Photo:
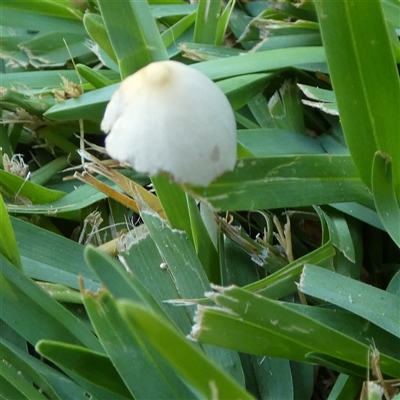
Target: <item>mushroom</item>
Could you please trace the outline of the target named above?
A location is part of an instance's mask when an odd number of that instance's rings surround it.
[[[237,156],[236,141],[236,124],[231,106],[225,95],[215,83],[202,73],[191,67],[175,61],[161,61],[150,64],[123,80],[120,87],[113,95],[107,107],[100,128],[108,134],[106,138],[106,149],[109,155],[116,160],[130,164],[137,171],[152,176],[167,172],[176,183],[207,187],[216,177],[234,169]]]

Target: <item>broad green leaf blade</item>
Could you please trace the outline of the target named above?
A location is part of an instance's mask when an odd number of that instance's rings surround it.
[[[121,396],[125,398],[130,398],[130,394],[109,358],[103,354],[91,351],[85,348],[64,343],[46,340],[40,340],[35,347],[37,352],[47,359],[51,361],[65,371],[79,376],[83,379],[110,392],[110,396],[115,395]]]
[[[0,256],[0,268],[2,287],[0,294],[1,309],[2,313],[1,318],[23,337],[33,345],[41,339],[60,340],[73,344],[87,347],[96,351],[102,351],[102,347],[91,331],[78,318],[74,316],[46,293],[33,282],[8,262],[4,257]]]
[[[87,32],[90,36],[97,44],[107,55],[110,59],[116,63],[118,62],[117,58],[115,54],[111,43],[105,27],[103,18],[99,15],[92,13],[88,13],[84,15],[83,22]]]
[[[244,146],[248,151],[252,153],[254,157],[260,157],[295,154],[318,154],[325,153],[318,141],[297,132],[280,129],[245,129],[243,130],[238,130],[238,142]]]
[[[50,203],[31,205],[8,204],[7,208],[10,212],[15,213],[42,214],[54,215],[63,214],[68,218],[73,219],[79,219],[79,214],[71,212],[83,209],[107,197],[104,193],[100,192],[95,188],[87,184],[82,184],[75,187],[74,190],[65,195],[61,198]],[[102,182],[107,182],[108,186],[122,193],[122,190],[116,184],[100,176],[98,180]],[[138,183],[138,176],[136,175],[134,179]],[[131,173],[133,171],[127,171]]]
[[[193,241],[189,211],[186,199],[186,195],[182,188],[175,183],[171,181],[169,177],[165,175],[161,175],[152,177],[152,182],[169,223],[173,228],[185,231],[193,244]]]
[[[195,43],[217,44],[218,32],[218,23],[220,16],[222,4],[222,0],[199,0],[198,5],[195,27],[194,38]]]
[[[233,109],[238,109],[246,105],[248,101],[252,99],[254,96],[263,91],[275,75],[272,73],[261,73],[257,74],[248,74],[218,81],[217,84],[227,97]]]
[[[321,102],[323,102],[332,103],[336,101],[335,93],[331,90],[322,89],[317,87],[301,84],[299,84],[297,85],[308,98]]]
[[[22,270],[23,269],[21,260],[16,240],[8,213],[5,205],[2,196],[0,196],[0,222],[1,226],[0,233],[0,254],[8,260],[15,267]]]
[[[201,188],[195,187],[187,189],[190,194],[207,203],[217,210],[248,210],[270,208],[279,208],[326,204],[338,202],[356,201],[368,205],[373,203],[368,189],[360,180],[350,156],[346,155],[335,155],[321,154],[319,155],[275,156],[260,158],[248,158],[239,160],[234,171],[226,174],[212,183],[208,188]]]
[[[194,23],[196,16],[196,11],[192,11],[192,12],[181,19],[172,26],[163,32],[162,31],[161,37],[166,48],[174,44],[185,31]]]
[[[329,205],[342,212],[381,230],[385,230],[376,211],[370,208],[357,203],[333,203]]]
[[[83,280],[85,287],[95,291],[99,289],[100,285],[97,281],[96,277],[87,267],[83,259],[83,253],[84,247],[68,239],[17,218],[12,217],[11,220],[22,261],[25,274],[32,278],[45,282],[51,282],[68,286],[69,288],[79,289],[79,276]]]
[[[97,91],[87,92],[75,99],[71,99],[61,104],[56,104],[46,111],[46,117],[58,120],[75,120],[79,118],[87,119],[88,113],[92,119],[101,118],[107,103],[110,99],[112,94],[119,88],[119,82]],[[271,74],[249,74],[242,76],[226,79],[218,82],[218,86],[224,91],[234,108],[238,108],[245,105],[248,100],[256,94],[260,92],[263,88],[269,82],[273,75]],[[104,79],[109,79],[105,75]]]
[[[22,376],[16,368],[11,365],[2,366],[0,373],[1,398],[12,399],[27,400],[31,399],[44,400],[47,398]]]
[[[360,367],[367,368],[371,336],[378,342],[375,346],[384,348],[381,353],[380,364],[382,372],[392,376],[397,376],[400,367],[398,339],[374,326],[365,326],[365,320],[345,312],[287,303],[268,299],[236,287],[232,286],[226,288],[218,288],[208,296],[220,307],[212,307],[199,305],[195,323],[192,329],[191,336],[201,342],[229,348],[253,354],[284,358],[305,362],[309,361],[307,357],[310,352],[317,352],[350,365],[354,365],[354,372],[360,371]],[[370,332],[362,331],[363,325]]]
[[[390,157],[380,152],[377,152],[374,158],[372,176],[372,187],[376,208],[381,221],[388,233],[396,244],[400,247],[400,214],[399,197],[396,198],[396,195],[393,176],[393,163]]]
[[[238,286],[243,286],[259,280],[258,266],[245,251],[245,250],[232,240],[220,234],[219,245],[219,251],[221,268],[222,282],[223,286],[234,284]]]
[[[2,344],[0,347],[0,353],[3,360],[10,360],[9,363],[17,368],[21,372],[24,377],[34,383],[39,390],[47,396],[46,398],[55,399],[59,399],[72,398],[78,400],[87,400],[87,391],[67,377],[64,373],[60,372],[43,362],[38,358],[28,354],[26,350],[20,349],[2,337],[0,340]],[[93,400],[100,398],[91,391],[90,392]],[[4,332],[4,322],[2,325],[2,335]],[[8,397],[14,399],[20,397]],[[0,385],[3,390],[4,387]],[[13,331],[16,337],[15,331]]]
[[[328,400],[336,400],[356,398],[356,396],[360,391],[362,385],[362,381],[360,378],[349,376],[344,374],[340,374],[337,379],[329,395]]]
[[[286,360],[278,358],[253,356],[252,361],[254,372],[257,379],[258,386],[260,393],[260,398],[265,399],[294,399],[294,392],[292,376],[289,360]],[[302,396],[306,395],[303,391]]]
[[[112,95],[118,88],[120,84],[117,83],[109,86],[85,93],[77,98],[68,100],[60,104],[57,104],[47,110],[44,116],[51,119],[60,120],[66,120],[87,119],[89,114],[91,119],[96,120],[96,119],[100,120],[103,116],[105,108]]]
[[[209,291],[211,287],[200,261],[195,252],[194,248],[185,232],[171,229],[158,215],[142,209],[141,216],[168,267],[168,271],[171,275],[181,299],[194,299],[203,298],[205,292]],[[227,351],[222,349],[205,346],[204,352],[226,371],[230,372],[240,383],[243,379],[243,372],[241,368],[239,357],[236,353]],[[194,311],[192,308],[188,308],[188,313],[193,317]]]
[[[367,2],[356,0],[344,0],[334,1],[324,0],[315,2],[332,82],[346,139],[357,168],[364,182],[370,187],[373,159],[376,151],[380,150],[393,158],[393,177],[396,192],[400,185],[400,147],[398,141],[400,133],[400,87],[396,65],[380,1],[376,0]]]
[[[63,197],[65,193],[56,190],[52,190],[44,187],[18,176],[2,170],[0,170],[0,178],[3,186],[10,191],[10,195],[27,197],[33,204],[38,204],[50,202],[55,201]]]
[[[86,44],[87,36],[80,33],[71,33],[54,30],[56,31],[36,35],[35,37],[26,41],[19,43],[19,47],[29,55],[29,63],[36,68],[51,67],[56,68],[64,65],[72,58],[86,58],[96,60],[95,56],[90,50]]]
[[[60,75],[64,77],[69,81],[78,84],[80,83],[78,75],[75,70],[50,70],[48,71],[36,71],[18,72],[2,74],[2,85],[7,88],[17,88],[20,92],[25,93],[27,87],[28,89],[27,94],[40,92],[40,93],[44,92],[49,93],[54,88],[59,88],[61,85],[61,79]],[[119,79],[119,76],[116,72],[107,70],[100,70],[99,73],[110,79]]]
[[[168,270],[173,276],[178,290],[182,298],[187,299],[194,299],[203,297],[205,291],[209,291],[211,287],[203,268],[196,254],[193,246],[184,232],[171,229],[162,219],[155,214],[142,209],[141,216],[149,231],[152,238],[157,245],[159,250],[168,266]]]
[[[80,20],[82,13],[74,5],[69,2],[51,1],[38,1],[34,2],[20,1],[3,1],[0,3],[1,23],[4,26],[8,26],[17,28],[21,28],[21,23],[23,20],[23,26],[25,30],[38,31],[39,26],[41,32],[48,32],[61,31],[85,34],[84,30]]]
[[[196,201],[187,195],[187,200],[191,222],[191,228],[195,249],[201,263],[209,281],[216,284],[221,284],[221,274],[218,254],[205,225]]]
[[[303,396],[308,399],[311,399],[314,391],[315,381],[315,368],[312,364],[295,362],[296,361],[290,361],[290,366],[293,383],[294,399],[300,398],[300,400]]]
[[[169,366],[165,364],[161,356],[148,343],[147,338],[138,332],[134,334],[120,313],[116,302],[107,291],[103,291],[95,296],[87,292],[83,296],[86,309],[98,336],[113,364],[129,390],[135,398],[153,399],[162,398],[188,398],[188,391],[181,383]]]
[[[193,67],[202,72],[214,80],[245,74],[271,71],[284,68],[292,67],[296,64],[300,69],[302,64],[313,63],[323,63],[326,61],[324,47],[314,46],[316,47],[298,47],[265,51],[251,53],[220,59],[197,63]]]
[[[322,246],[289,264],[278,271],[258,281],[248,285],[245,288],[249,290],[254,291],[266,297],[274,299],[278,299],[295,292],[297,288],[296,284],[299,280],[304,265],[311,262],[308,260],[314,260],[313,264],[321,264],[332,259],[335,254],[335,251],[330,241]]]
[[[81,64],[77,64],[76,69],[80,76],[85,79],[90,83],[96,88],[100,88],[108,86],[114,83],[112,81],[97,71],[85,65]]]
[[[149,235],[147,228],[143,224],[144,232],[134,232],[134,236],[128,235],[127,242],[132,241],[134,242],[127,245],[125,250],[120,253],[134,275],[140,282],[169,316],[184,334],[190,331],[192,320],[188,307],[177,307],[168,303],[168,300],[181,298],[173,278],[166,267],[167,265],[160,254],[156,244]],[[124,293],[124,289],[121,284],[121,290],[118,289],[119,297],[114,292],[108,280],[107,284],[114,295],[117,299],[121,298]],[[124,298],[133,300],[132,296]],[[157,310],[153,309],[154,313]]]
[[[14,368],[26,379],[28,379],[34,383],[40,392],[45,394],[48,398],[56,400],[61,400],[48,381],[43,375],[39,373],[29,361],[30,356],[27,353],[21,354],[21,350],[16,347],[2,338],[0,338],[0,355],[3,362]]]
[[[217,29],[215,43],[219,45],[223,44],[227,29],[228,29],[229,23],[235,6],[236,0],[230,0],[225,4],[224,2],[224,10],[220,13],[219,18],[217,22]]]
[[[77,20],[81,15],[79,9],[73,4],[71,4],[67,1],[63,0],[59,1],[49,0],[41,0],[43,1],[38,1],[34,4],[28,2],[22,1],[4,2],[2,7],[19,10],[24,10],[39,14],[63,17],[63,18]]]
[[[306,135],[303,114],[303,109],[299,97],[299,91],[296,85],[287,80],[286,80],[281,87],[271,98],[268,104],[269,111],[277,127],[281,129],[284,129]]]
[[[168,56],[156,24],[147,1],[133,0],[134,1],[122,0],[118,2],[118,8],[115,3],[107,0],[99,0],[98,2],[103,19],[118,62],[122,80],[153,61],[167,60]]]
[[[301,48],[280,49],[243,55],[193,64],[193,67],[202,72],[209,77],[214,80],[233,77],[239,75],[270,71],[291,67],[295,64],[301,67],[301,63],[312,62],[320,63],[325,61],[325,55],[322,47],[307,47]],[[67,120],[85,118],[89,115],[93,118],[101,118],[104,112],[105,107],[113,92],[118,89],[119,83],[109,87],[86,93],[75,99],[70,99],[62,104],[57,104],[50,108],[45,114],[46,117],[58,120]]]
[[[139,305],[127,302],[120,302],[118,306],[133,332],[140,331],[163,357],[167,363],[171,366],[186,384],[201,398],[211,398],[216,395],[219,398],[233,399],[237,398],[242,399],[253,399],[249,394],[222,370],[217,367],[211,362],[181,334],[155,315]]]
[[[327,223],[329,229],[329,233],[332,243],[347,259],[353,263],[355,263],[355,249],[352,240],[348,224],[344,217],[338,211],[332,210],[328,213],[324,213],[324,217]]]
[[[132,275],[127,272],[123,265],[105,253],[102,252],[92,246],[87,246],[85,249],[85,259],[89,267],[97,274],[99,278],[116,299],[128,299],[134,301],[139,302],[161,316],[166,317],[165,313],[159,304],[154,299],[148,290],[140,283],[135,274]]]
[[[70,165],[68,156],[61,156],[44,165],[39,168],[31,173],[30,177],[30,181],[38,185],[44,185],[54,176],[60,171]]]
[[[382,290],[318,267],[311,265],[306,265],[303,270],[300,281],[299,288],[302,292],[329,302],[360,316],[373,323],[400,339],[400,297]],[[326,282],[331,283],[326,286]]]
[[[0,96],[0,106],[8,108],[9,106],[16,107],[21,107],[29,113],[36,116],[41,116],[48,108],[54,104],[53,99],[49,98],[41,98],[21,93],[13,89],[2,89]]]
[[[199,44],[191,42],[182,42],[179,47],[183,54],[197,60],[204,61],[235,56],[243,54],[243,50],[236,48],[205,44]]]

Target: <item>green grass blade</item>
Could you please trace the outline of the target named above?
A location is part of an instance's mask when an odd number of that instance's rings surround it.
[[[263,91],[275,75],[271,73],[261,73],[259,74],[248,74],[219,81],[217,84],[225,94],[230,102],[233,109],[238,109],[246,105],[248,101],[252,99],[254,96]]]
[[[200,0],[198,3],[197,15],[195,24],[194,41],[197,43],[213,44],[217,44],[218,34],[218,27],[219,15],[221,11],[222,4],[222,0]]]
[[[99,88],[106,87],[113,84],[113,81],[112,81],[97,71],[94,70],[82,64],[77,64],[76,69],[80,76],[90,83],[96,88]]]
[[[2,367],[1,371],[0,380],[1,394],[2,398],[10,399],[27,400],[34,399],[40,400],[44,400],[47,398],[41,393],[22,376],[21,375],[18,370],[11,365],[7,365]]]
[[[15,368],[19,375],[33,382],[36,386],[36,388],[48,398],[52,400],[61,400],[61,399],[54,390],[48,380],[42,374],[38,372],[29,360],[30,356],[26,353],[22,354],[20,349],[15,348],[12,344],[1,338],[0,339],[0,355],[4,363]]]
[[[303,109],[300,100],[297,86],[289,81],[285,81],[281,87],[271,98],[268,104],[268,107],[270,114],[278,128],[284,129],[306,135],[303,114]]]
[[[176,307],[168,303],[167,300],[180,298],[179,292],[173,279],[167,268],[160,268],[166,266],[165,261],[159,252],[157,246],[150,236],[146,228],[145,232],[135,232],[136,237],[140,237],[140,240],[133,239],[132,245],[127,247],[126,251],[122,251],[121,255],[137,279],[146,289],[180,329],[182,332],[186,333],[190,331],[192,320],[187,307]],[[113,293],[116,298],[121,298],[121,295],[126,293],[122,284],[118,293],[122,293],[118,296]],[[133,300],[132,294],[124,298]],[[113,290],[107,279],[106,284]],[[146,301],[147,305],[150,302]],[[154,313],[157,310],[153,309]]]
[[[297,132],[280,129],[244,129],[242,130],[238,130],[238,142],[242,145],[255,157],[263,157],[279,155],[308,154],[320,154],[325,152],[317,140],[308,137]]]
[[[194,299],[203,297],[204,293],[210,289],[210,285],[206,275],[192,245],[188,239],[187,233],[171,229],[161,218],[154,214],[146,211],[142,211],[141,215],[149,231],[151,236],[157,245],[160,252],[168,265],[169,272],[173,275],[178,290],[182,298]]]
[[[47,71],[38,71],[16,72],[4,74],[2,76],[2,85],[7,88],[15,87],[24,94],[27,88],[29,88],[28,94],[39,92],[49,93],[54,88],[60,88],[62,79],[61,81],[60,75],[64,77],[69,81],[79,84],[79,77],[75,70],[51,70]],[[107,77],[115,80],[120,78],[116,72],[107,70],[97,71]]]
[[[350,215],[366,223],[379,229],[383,230],[385,229],[382,224],[378,215],[377,212],[370,208],[357,203],[353,203],[349,202],[350,203],[333,203],[329,205],[348,215]]]
[[[399,340],[375,326],[368,327],[372,330],[368,333],[359,330],[365,325],[365,320],[345,312],[287,303],[268,299],[230,285],[228,288],[217,288],[209,297],[220,307],[198,306],[197,319],[190,335],[201,342],[222,346],[253,354],[284,358],[308,363],[309,352],[319,353],[333,360],[338,360],[337,365],[345,365],[357,374],[363,368],[368,368],[368,356],[370,348],[370,338],[373,337],[378,348],[382,348],[380,363],[381,371],[391,376],[396,376],[400,367],[400,362],[397,358],[399,354]]]
[[[38,185],[43,185],[49,181],[52,177],[65,168],[69,165],[69,161],[68,156],[61,156],[44,165],[31,173],[30,177],[30,181]]]
[[[77,19],[78,15],[81,14],[75,6],[69,2],[64,0],[59,1],[51,0],[40,0],[33,3],[24,1],[20,1],[4,2],[2,6],[6,8],[26,10],[35,13],[54,16],[59,16],[65,18],[73,19]]]
[[[73,211],[80,210],[95,203],[100,200],[106,198],[107,196],[91,186],[83,184],[76,188],[76,189],[57,200],[50,203],[31,205],[7,204],[7,209],[11,212],[16,213],[39,214],[47,214],[56,215],[63,214],[71,219],[78,218],[80,216],[73,213]],[[117,190],[122,191],[114,184],[109,184],[109,186]],[[103,182],[106,180],[101,177],[98,179]]]
[[[41,360],[35,356],[28,354],[26,347],[26,343],[18,334],[2,321],[1,326],[0,353],[3,360],[9,360],[9,364],[15,366],[24,378],[34,383],[41,393],[45,394],[46,398],[54,400],[70,398],[78,400],[87,400],[87,391],[71,380],[63,373],[58,371]],[[23,342],[23,347],[19,346],[13,342],[15,338],[20,338]],[[91,389],[92,400],[97,400],[98,398]],[[12,337],[7,337],[7,327],[12,333]],[[10,399],[20,398],[17,396],[9,396]],[[4,386],[0,386],[3,389],[2,394],[4,394]]]
[[[87,92],[75,99],[71,99],[61,104],[56,104],[50,108],[45,112],[45,116],[51,119],[62,120],[75,120],[80,118],[87,119],[89,114],[92,119],[99,119],[103,116],[106,105],[110,99],[112,94],[118,89],[119,84],[114,84],[101,89],[94,91]],[[272,74],[252,74],[228,79],[218,82],[218,86],[224,91],[234,108],[238,108],[245,105],[248,100],[263,89],[268,83],[273,76]]]
[[[134,1],[124,0],[118,2],[118,8],[115,3],[107,0],[99,0],[98,2],[104,22],[118,62],[122,80],[151,62],[156,61],[167,60],[168,56],[156,24],[147,1],[133,0]]]
[[[71,58],[87,58],[90,63],[89,59],[96,60],[96,58],[85,43],[88,37],[79,33],[75,33],[61,32],[57,30],[55,31],[37,35],[33,38],[23,42],[19,43],[19,47],[29,55],[29,61],[35,68],[50,67],[59,67],[65,65]]]
[[[78,345],[85,346],[96,351],[102,351],[101,345],[92,333],[79,319],[74,316],[47,294],[37,285],[8,262],[4,257],[1,256],[0,268],[2,287],[0,294],[0,301],[2,305],[2,319],[24,338],[32,344],[34,344],[42,339],[59,340]]]
[[[0,196],[0,221],[1,225],[0,234],[0,254],[4,257],[15,267],[21,270],[23,269],[21,260],[18,248],[17,243],[8,213],[5,205],[2,196]]]
[[[186,195],[182,188],[175,183],[171,181],[169,177],[165,175],[160,175],[158,176],[152,177],[152,182],[167,218],[172,227],[186,232],[192,243],[193,243],[193,239],[191,231],[191,224],[188,206],[187,207]]]
[[[133,303],[124,302],[120,302],[118,306],[133,332],[140,331],[164,358],[166,362],[170,365],[187,385],[201,398],[211,398],[216,395],[220,398],[233,399],[237,398],[244,399],[253,399],[250,395],[221,369],[217,367],[211,362],[182,335],[152,313],[140,306]]]
[[[236,0],[230,0],[223,6],[225,6],[224,10],[220,13],[218,21],[217,28],[215,43],[219,45],[223,44],[224,39],[227,31],[233,10],[235,6]]]
[[[209,204],[216,210],[237,210],[292,207],[354,201],[372,206],[372,199],[368,189],[361,181],[350,156],[346,155],[335,155],[321,154],[319,155],[275,156],[264,158],[248,158],[239,160],[234,171],[226,174],[217,180],[207,188],[200,188],[194,187],[186,190],[200,200]]]
[[[219,263],[219,257],[215,247],[208,232],[201,215],[196,201],[188,196],[187,199],[190,217],[191,219],[191,230],[193,237],[194,244],[197,254],[206,274],[209,281],[216,284],[220,284],[221,274]]]
[[[44,116],[51,119],[60,120],[66,120],[87,119],[88,115],[90,115],[90,119],[98,120],[100,121],[103,116],[105,108],[112,95],[118,88],[120,84],[114,84],[109,86],[85,93],[77,98],[68,100],[61,104],[57,104],[47,110]]]
[[[211,287],[207,277],[193,246],[190,242],[185,232],[171,229],[158,215],[142,210],[141,216],[168,267],[168,271],[171,275],[181,299],[193,299],[202,298],[205,292],[209,291]],[[208,346],[204,348],[205,353],[220,365],[225,371],[229,371],[239,382],[243,379],[243,373],[241,369],[238,355],[233,352],[228,352],[223,349],[213,348]],[[188,307],[188,312],[193,318],[194,310]]]
[[[154,312],[162,316],[166,317],[166,315],[159,304],[154,299],[150,293],[138,280],[135,275],[128,274],[125,268],[118,262],[106,254],[98,250],[92,246],[87,246],[85,249],[85,259],[88,265],[99,277],[103,284],[113,295],[117,299],[127,299],[141,303],[146,306]]]
[[[335,400],[354,399],[360,391],[362,385],[362,381],[360,378],[349,376],[344,374],[340,374],[337,379],[331,391],[327,400]]]
[[[400,247],[400,211],[399,200],[400,196],[396,197],[393,176],[393,163],[390,157],[380,152],[377,152],[374,159],[372,177],[372,187],[376,208],[383,225],[395,243]]]
[[[252,73],[272,71],[278,69],[291,67],[295,65],[301,68],[301,64],[316,63],[322,63],[326,62],[324,47],[314,46],[316,47],[298,47],[265,51],[241,55],[220,59],[197,63],[193,67],[204,73],[213,80]]]
[[[32,182],[16,175],[7,172],[3,170],[0,170],[0,178],[3,186],[11,192],[10,195],[18,196],[22,196],[30,200],[33,204],[37,204],[56,201],[66,195],[63,192],[49,189]]]
[[[88,381],[110,392],[110,396],[118,395],[126,398],[130,398],[130,394],[109,358],[103,354],[94,352],[82,347],[48,340],[40,340],[35,347],[37,352],[47,359],[51,361],[65,371],[79,376],[84,380]]]
[[[299,289],[306,294],[322,299],[358,315],[375,324],[383,329],[400,338],[400,297],[363,283],[311,265],[305,265],[300,281]],[[328,287],[325,282],[330,282]]]
[[[370,188],[373,159],[376,151],[380,150],[392,157],[394,161],[393,171],[394,187],[400,188],[400,147],[398,143],[400,122],[400,87],[396,65],[380,0],[375,0],[367,3],[357,0],[346,0],[334,1],[324,0],[315,2],[332,82],[347,143],[361,177]]]
[[[96,43],[107,55],[111,60],[117,63],[118,61],[106,29],[105,27],[103,18],[99,15],[93,13],[89,13],[84,15],[83,21],[87,32],[90,36]]]
[[[324,213],[324,219],[326,220],[332,245],[336,247],[338,251],[342,253],[345,257],[345,258],[355,264],[355,247],[352,240],[350,233],[349,227],[347,222],[341,213],[332,210],[328,213]]]
[[[18,244],[24,268],[24,272],[30,277],[45,282],[51,282],[61,284],[75,289],[79,289],[78,279],[79,275],[88,289],[95,291],[101,286],[96,281],[96,277],[87,267],[83,259],[83,251],[84,247],[68,239],[16,218],[11,218],[12,224]]]
[[[136,331],[133,332],[120,313],[116,302],[108,292],[104,291],[97,295],[93,295],[87,292],[83,296],[86,309],[98,336],[112,362],[129,390],[135,398],[153,399],[162,398],[184,398],[188,393],[170,368],[162,359],[158,353],[149,345],[146,337]]]
[[[321,264],[330,260],[336,253],[330,241],[322,246],[289,264],[278,271],[261,280],[248,285],[245,287],[247,290],[256,291],[267,298],[278,299],[295,292],[297,290],[296,281],[297,283],[303,269],[304,264],[309,263],[309,260],[314,260],[314,264]]]
[[[194,23],[196,16],[196,12],[195,10],[181,19],[172,26],[163,32],[162,31],[161,37],[163,41],[165,47],[167,48],[179,39],[180,36]]]
[[[50,1],[40,0],[35,2],[19,1],[2,1],[0,4],[2,25],[17,28],[21,28],[27,30],[38,31],[39,26],[41,32],[63,31],[84,34],[84,30],[80,20],[82,17],[82,12],[69,2],[63,1]]]

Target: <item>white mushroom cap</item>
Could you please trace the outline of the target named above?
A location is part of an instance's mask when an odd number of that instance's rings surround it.
[[[233,171],[237,156],[236,141],[236,125],[234,115],[229,102],[224,94],[215,83],[202,73],[184,64],[173,61],[163,61],[152,63],[125,79],[118,90],[114,93],[107,107],[100,128],[108,134],[106,141],[106,150],[111,157],[121,162],[127,162],[137,171],[153,176],[164,172],[169,173],[175,182],[200,186],[208,186],[217,177],[227,171]]]

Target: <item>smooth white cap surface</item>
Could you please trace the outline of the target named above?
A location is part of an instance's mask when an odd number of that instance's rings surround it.
[[[106,141],[106,150],[111,157],[121,162],[127,162],[137,171],[153,176],[163,172],[169,173],[175,182],[201,186],[208,186],[217,177],[227,171],[233,170],[237,158],[236,137],[236,124],[233,112],[229,102],[224,94],[215,83],[202,73],[184,64],[173,61],[163,61],[152,63],[125,79],[118,90],[114,93],[106,109],[100,128],[108,134]]]

